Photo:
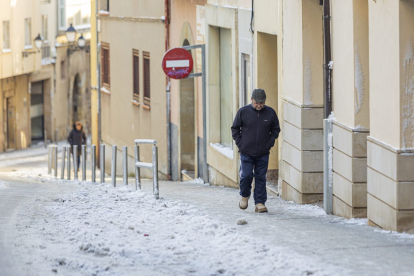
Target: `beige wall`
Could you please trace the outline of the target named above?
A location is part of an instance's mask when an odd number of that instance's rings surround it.
[[[33,54],[28,57],[22,58],[22,51],[37,51],[33,41],[40,31],[40,0],[20,1],[1,0],[0,3],[0,60],[0,79],[30,73],[40,69],[40,53]],[[3,48],[3,20],[10,20],[10,36],[11,52],[5,52]],[[25,48],[25,18],[31,18],[31,22],[32,26],[31,30],[32,48]]]
[[[208,0],[206,4],[218,6],[233,7],[249,9],[251,9],[251,1],[249,0]]]
[[[338,121],[347,126],[353,128],[358,127],[369,128],[369,55],[368,40],[369,36],[368,29],[368,2],[355,0],[344,1],[336,0],[332,2],[332,60],[334,61],[333,80],[333,110]]]
[[[164,8],[165,0],[153,0],[149,1],[145,0],[133,0],[123,1],[121,6],[118,1],[110,0],[110,12],[111,16],[135,17],[141,17],[139,16],[158,18],[164,16]]]
[[[371,93],[370,108],[371,119],[370,123],[371,135],[372,136],[396,148],[401,148],[400,133],[401,125],[395,122],[400,122],[400,81],[399,77],[400,67],[399,57],[400,45],[400,39],[399,20],[395,20],[399,16],[399,5],[400,1],[386,0],[380,0],[376,2],[369,1],[369,21],[370,28],[369,35],[370,63],[369,67],[370,75],[370,89]]]
[[[111,80],[110,93],[102,92],[102,135],[104,143],[111,145],[117,145],[120,149],[123,145],[129,147],[129,154],[133,157],[133,139],[153,139],[158,140],[159,156],[159,171],[165,176],[168,170],[167,158],[166,109],[166,89],[165,76],[160,65],[161,60],[165,51],[164,34],[164,23],[159,19],[164,13],[163,1],[156,1],[151,5],[147,5],[142,1],[127,1],[118,4],[112,1],[110,6],[111,16],[102,18],[101,33],[101,41],[110,44],[111,70]],[[149,111],[143,107],[143,51],[149,52],[151,60],[151,106]],[[133,48],[140,51],[140,105],[138,106],[132,103],[133,92],[132,55]],[[127,20],[118,19],[118,16],[137,16],[136,11],[139,16],[157,16],[149,22],[145,19]],[[141,148],[141,156],[143,161],[149,162],[152,158],[149,145]],[[152,174],[147,170],[143,170],[144,177]]]

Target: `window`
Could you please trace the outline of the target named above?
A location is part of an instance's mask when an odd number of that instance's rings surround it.
[[[59,12],[58,16],[59,20],[59,29],[62,30],[66,30],[66,9],[65,4],[66,6],[65,0],[58,0],[59,2]]]
[[[63,60],[62,59],[60,68],[61,72],[61,78],[62,80],[66,78],[66,60]]]
[[[250,102],[251,94],[251,83],[250,62],[250,56],[246,54],[242,54],[242,89],[241,102],[240,106],[244,106],[248,104]]]
[[[31,22],[31,18],[26,18],[25,21],[25,47],[27,48],[32,47],[32,35]]]
[[[149,106],[150,106],[151,91],[150,90],[150,53],[148,52],[143,52],[144,66],[144,105]]]
[[[101,65],[101,72],[102,76],[101,76],[103,87],[110,89],[110,51],[109,44],[107,43],[102,43],[101,60],[102,58]]]
[[[42,15],[42,36],[45,41],[49,40],[48,39],[48,16],[46,15]]]
[[[231,30],[229,29],[220,28],[219,35],[219,54],[220,62],[219,60],[220,88],[220,144],[226,147],[231,148],[233,147],[233,143],[230,129],[233,120],[232,115],[232,67],[231,34]]]
[[[137,102],[139,102],[139,51],[137,50],[133,50],[133,100]]]
[[[80,25],[82,24],[82,20],[81,11],[80,9],[74,16],[74,25]]]
[[[6,49],[10,49],[10,21],[3,21],[3,50]]]
[[[100,5],[99,9],[104,11],[108,11],[109,13],[109,4],[110,0],[100,0]]]

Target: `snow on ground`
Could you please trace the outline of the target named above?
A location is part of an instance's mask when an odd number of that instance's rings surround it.
[[[242,225],[227,226],[192,205],[176,200],[156,200],[153,196],[140,191],[131,191],[128,187],[114,188],[109,184],[97,184],[72,181],[78,186],[75,192],[52,199],[37,197],[34,202],[35,208],[29,208],[18,224],[19,235],[15,244],[21,244],[17,250],[30,253],[30,259],[22,260],[43,267],[50,267],[50,271],[65,275],[137,275],[137,271],[146,271],[141,275],[204,275],[273,275],[280,273],[287,275],[332,275],[334,268],[316,263],[310,258],[301,256],[283,247],[271,246],[253,237],[241,234],[239,230]],[[36,221],[30,221],[34,216]]]

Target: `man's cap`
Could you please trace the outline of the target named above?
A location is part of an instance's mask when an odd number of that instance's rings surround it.
[[[266,94],[264,90],[259,88],[260,89],[254,89],[253,93],[252,94],[252,98],[257,102],[265,102],[266,100]]]

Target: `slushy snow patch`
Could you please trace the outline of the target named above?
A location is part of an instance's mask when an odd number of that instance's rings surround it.
[[[217,151],[224,155],[228,158],[233,160],[233,150],[220,144],[221,143],[210,143],[210,147],[211,146]]]

